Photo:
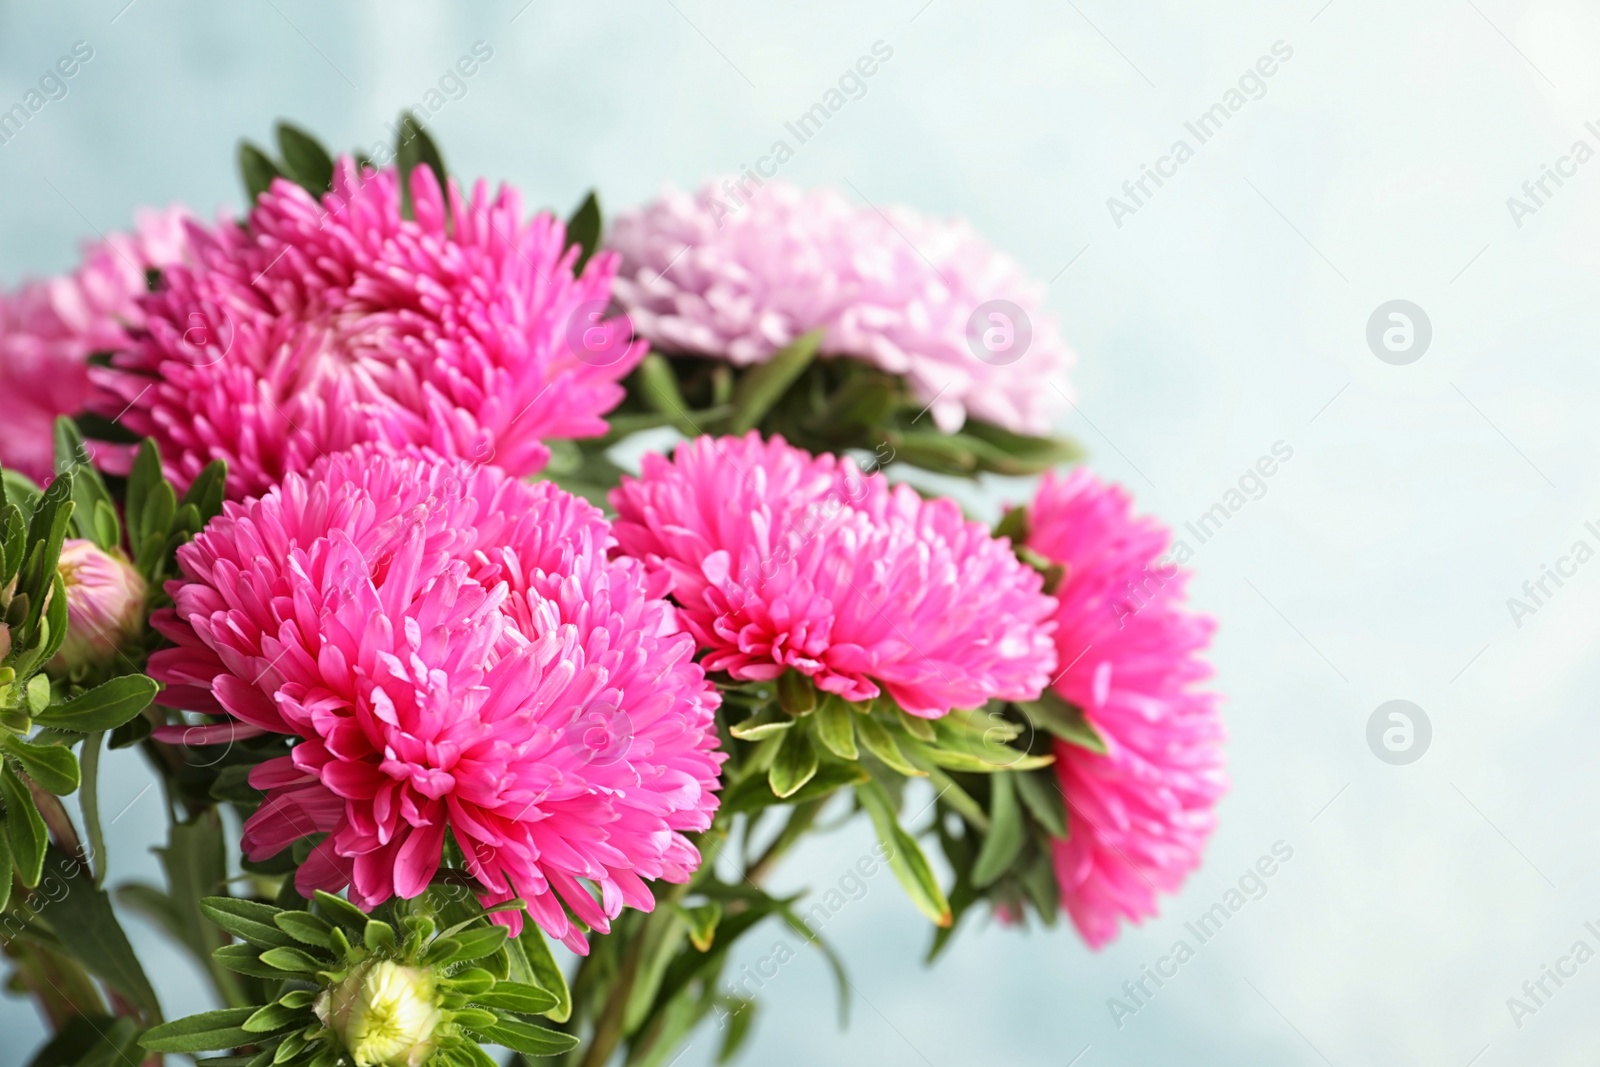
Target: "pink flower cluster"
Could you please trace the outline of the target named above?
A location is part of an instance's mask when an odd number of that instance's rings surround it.
[[[929,718],[994,699],[1032,699],[1047,685],[1055,666],[1048,619],[1054,607],[1037,572],[1019,562],[1008,544],[965,516],[951,500],[925,500],[907,485],[893,486],[879,473],[863,474],[850,459],[810,455],[776,437],[766,442],[755,431],[742,438],[700,438],[678,449],[672,459],[647,454],[639,479],[627,478],[613,494],[618,548],[668,576],[689,630],[706,653],[705,667],[744,680],[770,680],[791,668],[812,678],[819,688],[857,702],[886,691],[905,711]]]
[[[856,357],[907,379],[915,395],[931,405],[932,419],[946,432],[958,431],[968,414],[1022,434],[1047,434],[1066,409],[1066,372],[1074,360],[1042,304],[1043,288],[965,223],[933,219],[903,207],[858,206],[832,189],[803,190],[782,181],[766,181],[730,208],[724,191],[710,181],[695,195],[669,189],[660,200],[618,218],[607,242],[624,260],[615,287],[618,300],[642,335],[660,348],[720,357],[740,366],[758,363],[813,328],[824,327],[823,355]],[[996,343],[984,339],[994,327],[1007,332]]]
[[[686,880],[700,858],[683,833],[710,825],[720,760],[711,723],[720,698],[693,660],[693,643],[638,563],[608,559],[609,529],[598,510],[545,482],[530,486],[500,471],[416,450],[400,454],[360,445],[291,474],[257,500],[233,504],[178,554],[184,578],[171,586],[175,605],[152,620],[177,646],[152,656],[151,673],[167,685],[160,698],[171,707],[230,715],[255,729],[299,738],[289,755],[260,764],[250,779],[268,798],[245,826],[244,850],[263,859],[312,834],[327,834],[295,876],[301,893],[345,888],[362,908],[422,893],[439,867],[446,831],[451,831],[486,904],[522,897],[539,926],[581,953],[586,940],[568,914],[602,933],[624,905],[649,910],[654,901],[644,879]],[[578,879],[599,887],[598,901]]]
[[[115,233],[86,249],[82,265],[72,274],[26,283],[14,292],[0,294],[0,394],[5,406],[0,422],[0,464],[42,483],[53,473],[53,422],[58,416],[78,414],[87,407],[92,391],[88,359],[91,354],[116,351],[128,345],[130,333],[144,324],[140,298],[147,290],[146,270],[170,267],[188,259],[187,212],[177,208],[139,212],[133,234]]]
[[[1108,745],[1105,756],[1059,741],[1056,746],[1058,779],[1066,802],[1070,835],[1055,844],[1055,863],[1064,906],[1087,941],[1097,948],[1112,939],[1122,918],[1136,922],[1156,912],[1156,891],[1174,892],[1197,865],[1216,820],[1214,807],[1227,787],[1217,695],[1195,687],[1212,673],[1202,657],[1215,624],[1183,607],[1186,574],[1162,560],[1170,533],[1153,520],[1133,518],[1127,493],[1080,470],[1065,477],[1047,474],[1029,511],[1029,547],[1067,567],[1067,577],[1057,592],[1055,643],[1065,669],[1054,685],[1055,692],[1082,711]]]
[[[518,476],[539,471],[549,455],[544,440],[599,435],[607,428],[602,416],[623,397],[619,382],[645,353],[622,319],[605,319],[616,257],[598,254],[574,277],[578,247],[567,247],[563,224],[547,213],[525,220],[515,189],[440,187],[429,167],[410,174],[411,217],[403,208],[399,170],[371,171],[343,158],[337,166],[332,191],[319,199],[282,178],[260,197],[245,222],[192,233],[194,266],[166,271],[163,288],[145,301],[146,332],[96,378],[106,389],[95,406],[160,444],[170,478],[183,487],[212,459],[227,460],[230,498],[259,494],[323,456],[369,440],[428,446],[441,454],[493,463]]]

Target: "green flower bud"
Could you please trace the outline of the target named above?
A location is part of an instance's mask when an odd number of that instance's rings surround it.
[[[380,959],[359,965],[343,981],[320,994],[314,1008],[319,1019],[338,1036],[358,1067],[420,1067],[434,1051],[436,1034],[444,1020],[433,970]]]

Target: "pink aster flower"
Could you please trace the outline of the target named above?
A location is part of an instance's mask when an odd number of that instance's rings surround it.
[[[1047,475],[1029,511],[1029,548],[1066,566],[1067,575],[1058,591],[1055,640],[1061,663],[1070,664],[1053,686],[1058,695],[1082,710],[1109,747],[1105,755],[1058,741],[1056,769],[1067,804],[1071,835],[1055,844],[1055,864],[1065,909],[1092,948],[1112,940],[1123,917],[1136,922],[1156,912],[1156,891],[1174,892],[1200,861],[1204,844],[1215,824],[1214,806],[1227,787],[1217,695],[1194,687],[1212,672],[1202,657],[1215,623],[1184,608],[1185,572],[1162,560],[1170,535],[1157,521],[1133,517],[1128,494],[1080,469],[1064,477]]]
[[[138,572],[125,558],[99,549],[92,541],[73,538],[63,542],[57,566],[67,594],[68,630],[52,665],[67,669],[103,664],[114,657],[123,644],[142,630],[145,608],[146,584]]]
[[[300,892],[343,889],[363,908],[422,893],[439,867],[447,829],[452,833],[486,904],[522,897],[537,925],[581,953],[586,940],[562,908],[601,932],[625,905],[649,911],[654,902],[646,878],[684,882],[700,860],[684,833],[709,826],[720,761],[712,718],[720,698],[693,661],[694,645],[637,563],[608,559],[609,529],[599,510],[547,483],[527,484],[498,470],[416,449],[397,456],[377,446],[361,446],[318,462],[260,497],[232,504],[178,555],[183,577],[169,584],[175,605],[152,622],[178,645],[151,657],[151,674],[166,683],[161,699],[170,706],[231,716],[253,729],[297,738],[290,754],[260,764],[250,778],[268,799],[246,823],[243,848],[251,858],[267,858],[308,834],[327,834],[295,876]],[[159,736],[181,741],[181,725]]]
[[[822,354],[855,357],[906,378],[945,432],[959,430],[968,414],[1017,432],[1046,435],[1065,410],[1071,354],[1043,306],[1043,288],[963,222],[928,218],[904,207],[857,206],[835,189],[802,190],[782,181],[764,182],[743,194],[726,180],[721,186],[708,182],[696,196],[670,189],[657,201],[616,219],[608,244],[623,256],[615,294],[639,332],[659,348],[722,357],[739,366],[759,363],[812,328],[825,327]]]
[[[881,474],[863,474],[850,459],[815,455],[753,432],[742,438],[700,438],[679,447],[672,459],[647,454],[640,478],[626,477],[612,494],[618,550],[667,575],[689,630],[706,653],[703,666],[745,680],[773,680],[790,667],[810,677],[820,689],[860,702],[886,691],[906,712],[930,718],[996,698],[1031,699],[1048,683],[1055,660],[1048,619],[1055,602],[1042,593],[1039,573],[1017,561],[1008,543],[965,518],[952,500],[925,500],[907,485],[891,486]]]
[[[259,493],[323,455],[369,440],[428,446],[441,454],[497,464],[516,476],[539,471],[549,455],[544,440],[603,434],[603,415],[623,397],[620,381],[645,352],[622,319],[605,320],[615,256],[598,254],[574,277],[578,247],[566,248],[563,224],[547,212],[525,220],[517,191],[480,182],[467,194],[453,181],[442,191],[429,167],[417,167],[410,178],[414,218],[403,217],[399,171],[360,169],[347,157],[337,165],[333,190],[319,199],[283,179],[260,197],[243,225],[225,225],[197,240],[198,267],[170,272],[163,289],[147,298],[148,334],[101,375],[132,429],[157,439],[172,480],[184,486],[213,458],[227,460],[230,498]]]
[[[163,211],[138,211],[133,234],[116,233],[86,247],[82,265],[73,274],[28,282],[12,293],[0,294],[0,397],[4,397],[5,415],[0,420],[0,465],[19,471],[42,483],[53,473],[53,426],[56,416],[84,412],[92,393],[88,356],[118,349],[128,344],[128,331],[141,325],[144,318],[137,299],[147,291],[146,269],[167,267],[187,257],[186,212],[176,206]]]

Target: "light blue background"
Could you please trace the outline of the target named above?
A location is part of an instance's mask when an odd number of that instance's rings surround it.
[[[1518,629],[1505,602],[1600,518],[1596,279],[1600,162],[1590,162],[1519,229],[1504,204],[1600,117],[1600,18],[1575,0],[1030,3],[1024,0],[732,5],[697,0],[444,6],[111,1],[89,5],[0,3],[0,106],[8,106],[77,39],[92,43],[96,57],[0,154],[0,280],[67,268],[81,239],[128,224],[135,205],[182,200],[204,211],[238,206],[232,147],[286,115],[338,145],[369,144],[480,38],[495,56],[432,123],[455,173],[507,179],[564,213],[594,184],[611,209],[752,161],[879,39],[894,57],[784,170],[793,181],[855,185],[870,200],[965,216],[1051,286],[1048,300],[1080,354],[1078,406],[1066,428],[1150,510],[1176,525],[1199,516],[1280,439],[1295,455],[1195,558],[1194,601],[1222,621],[1215,649],[1234,783],[1204,867],[1158,918],[1094,955],[1066,928],[1040,936],[974,922],[934,970],[917,963],[930,934],[886,874],[826,927],[853,969],[854,1023],[835,1028],[829,979],[812,952],[784,968],[767,988],[749,1063],[992,1064],[1589,1064],[1599,1055],[1600,962],[1591,962],[1518,1030],[1505,1001],[1581,936],[1600,911],[1595,645],[1600,632],[1600,563],[1591,563]],[[1125,1028],[1114,1026],[1106,1003],[1279,839],[1294,858]],[[1281,39],[1294,58],[1135,215],[1114,225],[1107,200]],[[107,816],[131,803],[112,831],[113,881],[152,877],[165,821],[139,759],[112,759]],[[1367,716],[1392,697],[1417,701],[1432,719],[1435,740],[1420,763],[1388,767],[1367,750]],[[1380,363],[1363,339],[1372,309],[1394,297],[1417,301],[1433,320],[1433,347],[1410,367]],[[870,843],[856,826],[812,845],[783,872],[782,885],[831,885]],[[133,918],[146,962],[172,1015],[204,1007],[196,973]],[[42,1032],[30,1005],[0,1000],[0,1065],[22,1064]],[[987,516],[1023,486],[997,486],[968,500]],[[715,1033],[697,1035],[681,1067],[710,1063]]]

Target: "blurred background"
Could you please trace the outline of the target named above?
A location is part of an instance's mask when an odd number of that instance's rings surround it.
[[[1599,550],[1600,341],[1600,13],[1576,0],[1188,2],[901,0],[783,5],[670,0],[353,5],[277,0],[206,6],[161,0],[29,5],[0,2],[0,111],[17,102],[62,55],[93,51],[66,87],[0,147],[0,283],[70,268],[82,241],[129,225],[135,206],[183,201],[204,213],[241,208],[233,151],[241,135],[265,142],[282,116],[347,149],[386,140],[401,107],[422,108],[454,174],[515,182],[531,204],[568,212],[593,185],[609,212],[753,163],[863,55],[891,50],[876,74],[783,168],[783,178],[969,220],[1040,279],[1079,357],[1069,432],[1194,550],[1192,599],[1222,622],[1213,652],[1229,730],[1232,785],[1204,866],[1156,918],[1092,954],[1069,927],[1026,932],[973,922],[932,970],[920,966],[932,932],[886,875],[827,923],[853,977],[850,1027],[836,1026],[834,989],[818,954],[805,949],[766,984],[748,1063],[1027,1064],[1592,1064],[1600,1053],[1600,962],[1567,963],[1530,1014],[1506,1003],[1582,942],[1600,951],[1598,829],[1600,562],[1566,562],[1535,603],[1522,588],[1584,543]],[[137,754],[113,753],[102,803],[110,820],[111,883],[158,879],[163,801]],[[140,919],[128,919],[170,1016],[207,1008],[198,974]],[[872,843],[855,824],[796,854],[775,886],[830,888]],[[1276,874],[1203,946],[1186,930],[1275,850]],[[44,1031],[29,1003],[0,998],[0,1067],[25,1064]],[[1368,742],[1376,708],[1409,700],[1410,748]],[[974,513],[990,519],[1029,487],[996,481],[963,492]],[[1173,978],[1126,993],[1181,937],[1198,949]],[[714,1062],[714,1023],[696,1035],[678,1067]],[[1184,528],[1220,501],[1231,516],[1202,543]],[[459,57],[488,50],[473,78],[440,84]],[[1280,463],[1270,480],[1239,479],[1275,449]],[[783,935],[746,942],[752,964]]]

